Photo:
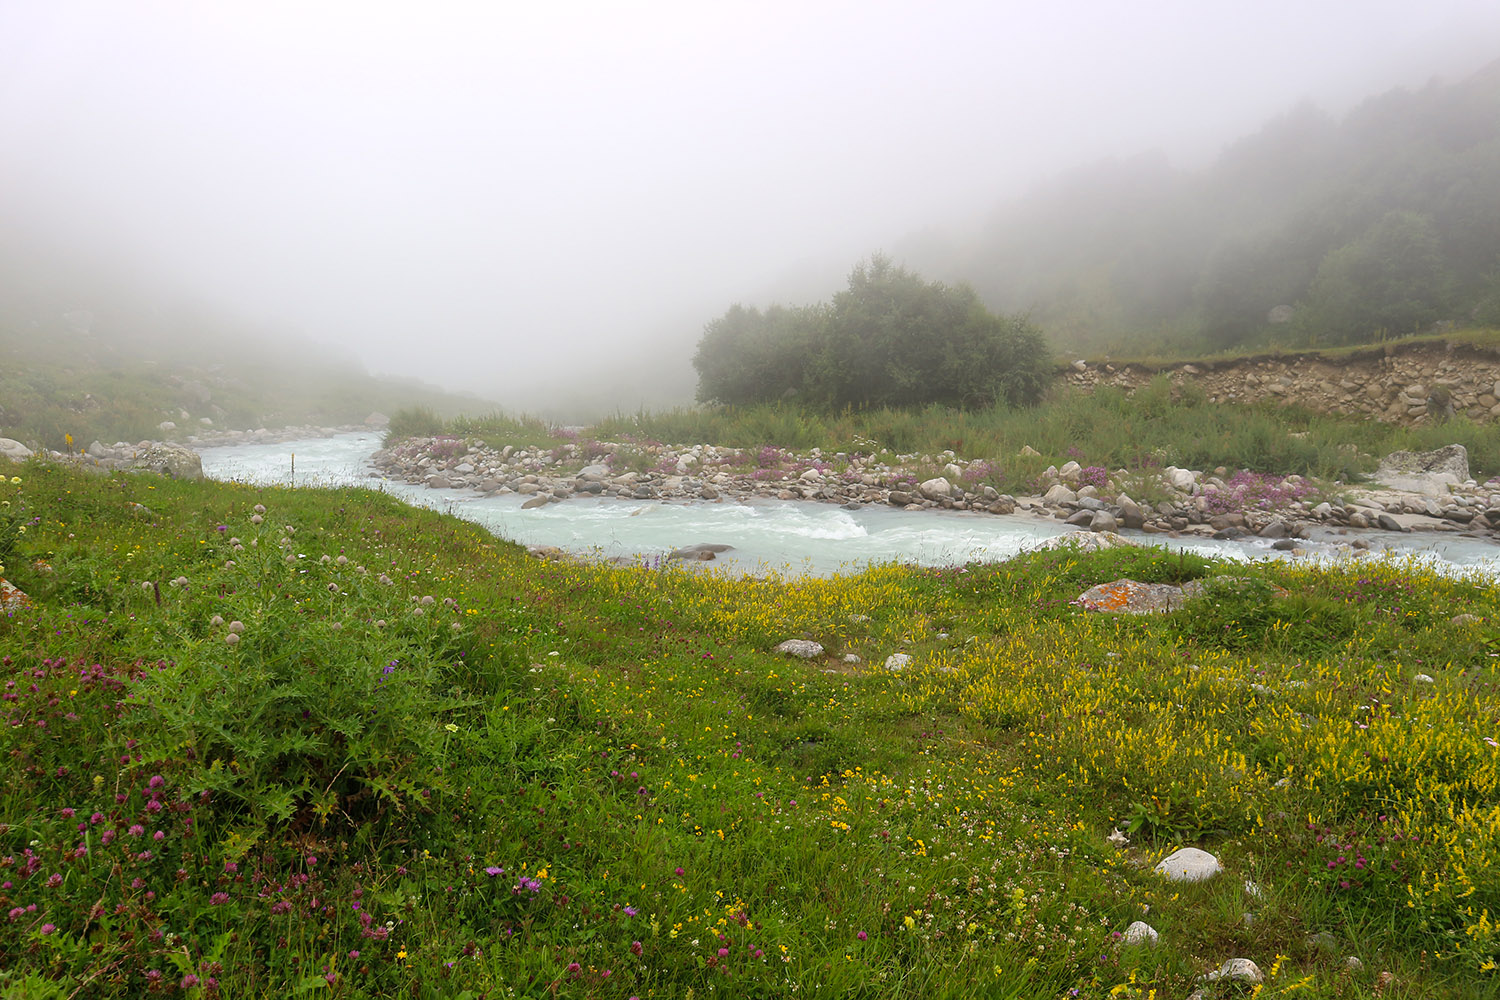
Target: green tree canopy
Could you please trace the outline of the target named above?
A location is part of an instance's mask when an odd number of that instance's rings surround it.
[[[926,281],[878,254],[853,268],[846,287],[829,304],[797,309],[773,307],[765,312],[737,305],[707,325],[693,361],[699,376],[698,399],[731,404],[768,401],[793,395],[832,407],[870,405],[912,406],[936,403],[958,407],[1035,403],[1045,386],[1049,355],[1040,332],[1023,317],[998,317],[987,310],[971,288]]]

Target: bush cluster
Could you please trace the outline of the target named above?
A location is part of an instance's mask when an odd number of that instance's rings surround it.
[[[1040,332],[1023,317],[999,317],[985,308],[972,288],[927,281],[878,254],[852,270],[846,287],[829,303],[801,308],[771,307],[765,311],[736,305],[708,324],[692,361],[699,375],[698,400],[736,405],[796,398],[826,409],[850,406],[918,406],[935,403],[955,407],[1029,404],[1038,401],[1046,385],[1051,360]]]

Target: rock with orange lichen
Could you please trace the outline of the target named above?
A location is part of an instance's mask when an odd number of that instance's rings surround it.
[[[27,595],[4,578],[0,578],[0,611],[9,611],[24,606],[30,602]]]
[[[1182,588],[1169,584],[1145,583],[1129,579],[1120,579],[1090,588],[1074,600],[1074,604],[1088,610],[1120,614],[1143,614],[1164,613],[1180,609],[1185,601]]]

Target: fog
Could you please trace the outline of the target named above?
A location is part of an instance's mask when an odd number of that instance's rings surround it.
[[[337,353],[352,352],[372,371],[412,375],[531,410],[685,402],[693,393],[689,358],[704,323],[735,302],[806,301],[830,296],[855,260],[925,233],[960,231],[1056,172],[1104,158],[1152,153],[1189,168],[1303,99],[1337,115],[1376,91],[1464,74],[1500,55],[1500,7],[1491,0],[1277,0],[1260,4],[1055,2],[461,3],[14,0],[0,7],[0,211],[10,235],[112,265],[162,296],[184,295],[233,317],[297,332]]]

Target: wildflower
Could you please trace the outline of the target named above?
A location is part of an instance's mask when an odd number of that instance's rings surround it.
[[[496,877],[504,873],[503,867],[493,866],[489,866],[484,869],[485,873],[490,877]]]
[[[637,915],[638,911],[637,909],[631,906],[627,906],[622,909],[626,916],[633,916]]]
[[[198,986],[200,981],[198,976],[190,973],[181,978],[180,987],[183,989],[190,989]]]
[[[229,899],[228,895],[222,891],[214,893],[209,900],[210,906],[219,906],[228,903]]]
[[[240,635],[236,633],[229,633],[225,638],[226,643],[232,646],[237,644],[240,640]]]
[[[867,940],[867,933],[861,929],[856,935],[858,940],[863,941]]]
[[[450,733],[456,732],[460,729],[456,724],[452,723],[446,723],[443,728]]]
[[[245,628],[244,624],[238,620],[234,620],[229,623],[228,627],[228,631],[232,633],[242,633]]]
[[[43,935],[50,935],[56,931],[56,926],[50,923],[46,923],[41,926],[40,931]]]
[[[643,944],[637,940],[632,942],[630,949],[633,955],[640,956],[643,954]]]

